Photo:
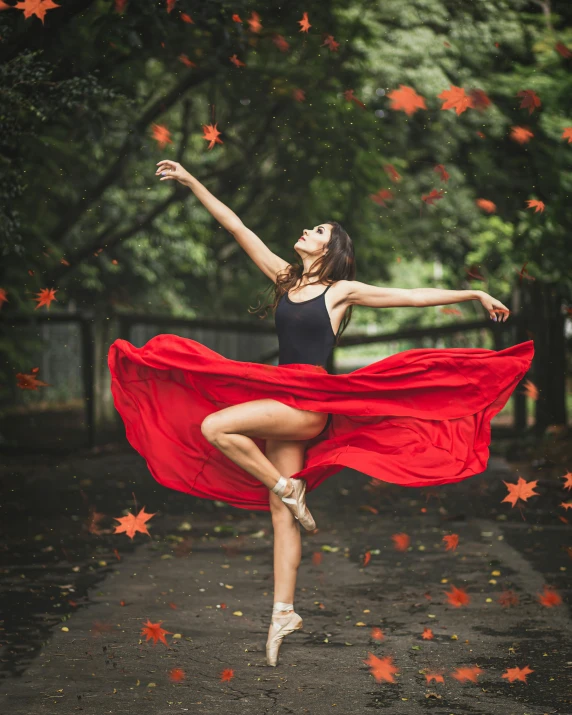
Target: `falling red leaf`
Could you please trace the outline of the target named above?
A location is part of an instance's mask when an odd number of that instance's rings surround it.
[[[115,526],[114,534],[126,533],[132,540],[136,531],[145,534],[150,535],[147,529],[146,522],[157,513],[150,514],[145,512],[145,507],[143,507],[136,516],[131,513],[124,517],[113,517],[121,523]]]
[[[383,631],[378,627],[373,627],[370,633],[370,637],[374,640],[378,641],[382,641],[385,637]]]
[[[511,133],[510,138],[517,142],[521,144],[528,143],[534,135],[531,131],[523,127],[517,126],[513,126],[511,129]]]
[[[9,302],[7,298],[7,293],[5,289],[0,288],[0,309],[1,309],[4,302]]]
[[[506,590],[501,593],[498,599],[498,603],[503,607],[514,606],[518,604],[519,602],[518,596],[511,590]]]
[[[176,0],[167,0],[167,12],[169,13],[174,9],[176,2]]]
[[[375,680],[379,682],[383,681],[392,683],[396,682],[392,675],[400,671],[393,663],[393,659],[390,655],[380,659],[370,652],[368,652],[368,658],[362,661],[370,667],[370,674],[374,676]]]
[[[300,32],[308,32],[309,28],[312,26],[309,22],[308,17],[308,13],[303,11],[303,15],[301,20],[297,21],[300,25],[301,27],[299,31]]]
[[[539,603],[546,607],[550,608],[561,604],[562,600],[561,596],[554,590],[550,587],[545,585],[543,593],[537,594]]]
[[[387,189],[380,189],[377,193],[369,195],[369,198],[379,205],[384,206],[382,207],[387,207],[385,203],[386,200],[393,200],[394,196],[391,190]]]
[[[312,556],[312,564],[317,566],[321,564],[322,563],[323,555],[321,552],[314,552]]]
[[[445,100],[440,110],[455,109],[457,115],[459,115],[468,109],[473,107],[473,104],[471,96],[466,94],[463,88],[451,85],[449,90],[443,90],[438,96],[439,99]]]
[[[170,132],[166,126],[153,123],[152,127],[153,131],[153,137],[157,142],[159,147],[162,149],[166,146],[167,143],[173,143],[170,137]]]
[[[125,9],[127,4],[127,0],[115,0],[115,10],[116,12],[122,14]]]
[[[355,103],[360,107],[365,110],[366,109],[366,105],[361,101],[354,96],[354,91],[353,89],[349,89],[344,91],[344,95],[345,99],[349,101],[353,101]]]
[[[475,202],[478,207],[489,213],[495,212],[497,207],[492,201],[481,198],[475,200]]]
[[[528,204],[527,208],[535,208],[535,213],[542,212],[544,211],[545,205],[542,201],[536,200],[528,200],[527,203]]]
[[[460,607],[469,604],[470,600],[470,596],[466,592],[464,589],[459,589],[452,585],[452,589],[450,592],[446,592],[448,603],[456,607]]]
[[[257,12],[252,12],[250,17],[247,21],[249,24],[249,28],[251,32],[259,33],[262,27],[260,21],[260,17]]]
[[[503,482],[507,487],[509,494],[500,502],[510,502],[513,508],[519,499],[526,502],[532,495],[539,495],[538,493],[533,491],[536,487],[538,483],[538,480],[527,482],[520,476],[517,483],[508,483],[503,480]]]
[[[99,535],[103,533],[102,529],[99,528],[99,522],[105,518],[105,514],[97,512],[95,506],[91,505],[89,509],[89,514],[87,518],[85,526],[88,532],[97,535]]]
[[[539,391],[535,384],[531,380],[526,380],[524,384],[523,383],[524,390],[523,394],[532,399],[536,401],[539,395]]]
[[[299,102],[304,101],[305,101],[306,97],[305,98],[305,93],[303,90],[296,88],[295,90],[294,88],[292,95],[295,100]]]
[[[422,634],[422,638],[426,640],[429,640],[434,639],[434,635],[431,629],[427,627],[425,627]]]
[[[210,150],[214,147],[215,143],[223,144],[219,137],[222,133],[217,130],[217,122],[213,125],[203,125],[203,130],[204,134],[202,138],[210,142],[208,149]]]
[[[53,3],[52,0],[25,0],[12,7],[18,10],[23,10],[25,19],[27,19],[35,14],[42,22],[44,25],[44,19],[47,11],[53,9],[63,7]]]
[[[371,553],[369,550],[365,553],[364,558],[362,565],[363,566],[365,566],[370,562],[371,558]]]
[[[500,677],[508,679],[510,683],[519,680],[527,683],[526,676],[535,671],[531,669],[527,665],[523,668],[516,667],[512,668],[508,668]]]
[[[179,668],[173,668],[169,673],[169,679],[173,682],[181,682],[185,677],[185,672],[183,669]]]
[[[236,53],[230,57],[229,58],[230,61],[237,67],[242,67],[246,66],[246,64],[240,60],[238,58],[236,54]]]
[[[568,58],[572,57],[572,51],[565,45],[561,42],[556,43],[554,50],[555,49],[563,58]]]
[[[290,46],[286,39],[282,35],[278,34],[273,34],[272,39],[274,43],[280,51],[285,52],[289,50]]]
[[[221,672],[220,676],[220,680],[221,682],[230,681],[234,676],[234,671],[231,669],[225,669]]]
[[[383,166],[384,171],[388,174],[389,178],[394,182],[399,182],[402,178],[395,168],[392,164],[388,164]]]
[[[362,511],[366,511],[370,513],[378,515],[379,511],[379,510],[371,505],[367,504],[365,505],[360,505],[359,508]]]
[[[395,549],[399,551],[406,551],[410,544],[410,537],[405,533],[397,533],[392,535],[392,541],[393,539]]]
[[[484,91],[480,89],[471,89],[469,93],[471,101],[471,107],[481,111],[485,110],[491,103],[491,101]]]
[[[456,308],[450,308],[444,307],[439,309],[439,310],[442,314],[449,315],[462,316],[462,311]]]
[[[57,289],[50,289],[46,288],[41,290],[40,292],[36,294],[38,296],[35,299],[38,303],[35,309],[36,310],[40,307],[46,305],[48,310],[53,299],[57,301],[55,297],[55,292],[57,292]]]
[[[146,642],[153,638],[153,645],[156,645],[157,641],[159,640],[168,646],[165,637],[166,634],[173,634],[165,630],[160,627],[162,622],[156,623],[151,623],[149,619],[148,619],[141,631],[141,635],[146,635]]]
[[[195,24],[191,16],[186,13],[181,13],[180,18],[182,21],[188,24]]]
[[[439,164],[435,166],[434,171],[438,173],[439,173],[440,178],[441,180],[446,182],[449,180],[450,176],[443,164]]]
[[[181,53],[178,57],[179,60],[188,67],[197,67],[197,65],[189,59],[187,55],[183,53]]]
[[[454,678],[460,682],[467,682],[465,681],[477,682],[477,676],[484,671],[477,666],[466,666],[457,668],[450,676]]]
[[[517,97],[522,97],[522,101],[519,108],[529,108],[529,114],[533,113],[534,109],[541,106],[541,101],[537,94],[532,90],[522,90],[516,94]]]
[[[561,486],[566,489],[572,489],[572,472],[567,472],[566,474],[559,477],[566,480],[564,484]]]
[[[34,368],[31,370],[31,374],[17,373],[16,375],[17,385],[20,389],[35,390],[41,386],[50,386],[50,384],[41,381],[36,378],[36,375],[40,368]]]
[[[422,200],[428,205],[434,205],[434,201],[440,200],[444,198],[444,189],[438,190],[433,188],[430,193],[426,195],[422,195]]]
[[[321,46],[328,46],[331,52],[335,51],[337,52],[339,47],[339,43],[335,41],[333,36],[331,35],[327,35],[324,41]]]
[[[561,138],[566,139],[568,139],[568,143],[572,143],[572,127],[565,127],[563,131]]]
[[[397,90],[392,90],[387,95],[391,102],[390,109],[397,111],[404,111],[409,117],[418,110],[421,109],[427,109],[424,98],[416,92],[413,88],[400,84],[400,88]]]
[[[452,534],[450,535],[445,535],[442,540],[445,542],[447,551],[452,550],[456,550],[459,540],[459,534]]]

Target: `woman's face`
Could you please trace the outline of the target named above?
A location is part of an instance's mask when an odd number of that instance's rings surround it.
[[[332,228],[331,224],[320,224],[311,229],[304,229],[300,237],[295,245],[295,250],[301,254],[321,254],[330,239]]]

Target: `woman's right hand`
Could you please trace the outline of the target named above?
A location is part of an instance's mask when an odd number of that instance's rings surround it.
[[[176,180],[186,186],[192,177],[188,171],[184,169],[180,163],[170,160],[163,160],[157,163],[158,169],[157,167],[156,175],[161,175],[160,181],[167,180]]]

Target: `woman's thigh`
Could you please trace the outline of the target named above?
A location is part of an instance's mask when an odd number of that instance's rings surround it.
[[[202,423],[201,428],[203,434],[208,440],[215,439],[218,433],[240,434],[250,437],[265,439],[276,439],[286,441],[297,441],[308,440],[320,434],[327,421],[327,413],[313,412],[294,408],[273,399],[261,399],[242,403],[228,407],[208,415]]]
[[[300,471],[303,467],[306,447],[306,441],[288,441],[272,439],[267,439],[266,445],[265,455],[276,468],[282,476],[288,477],[295,473]],[[284,510],[290,513],[278,495],[270,491],[270,506],[272,511],[280,511]]]

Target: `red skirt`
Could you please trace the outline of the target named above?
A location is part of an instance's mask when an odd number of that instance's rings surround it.
[[[383,359],[347,374],[331,375],[324,368],[303,363],[277,366],[231,360],[194,340],[161,333],[139,348],[120,338],[111,345],[108,358],[114,404],[125,423],[127,441],[145,459],[152,476],[163,486],[207,499],[215,499],[242,508],[269,511],[269,489],[208,442],[200,430],[205,416],[231,405],[268,397],[299,409],[333,414],[331,423],[323,433],[307,443],[303,469],[290,476],[306,479],[308,493],[345,466],[383,481],[410,487],[425,487],[457,482],[485,471],[489,459],[490,421],[502,408],[529,368],[535,351],[532,339],[499,351],[477,348],[411,349]],[[266,440],[253,440],[263,452]]]

